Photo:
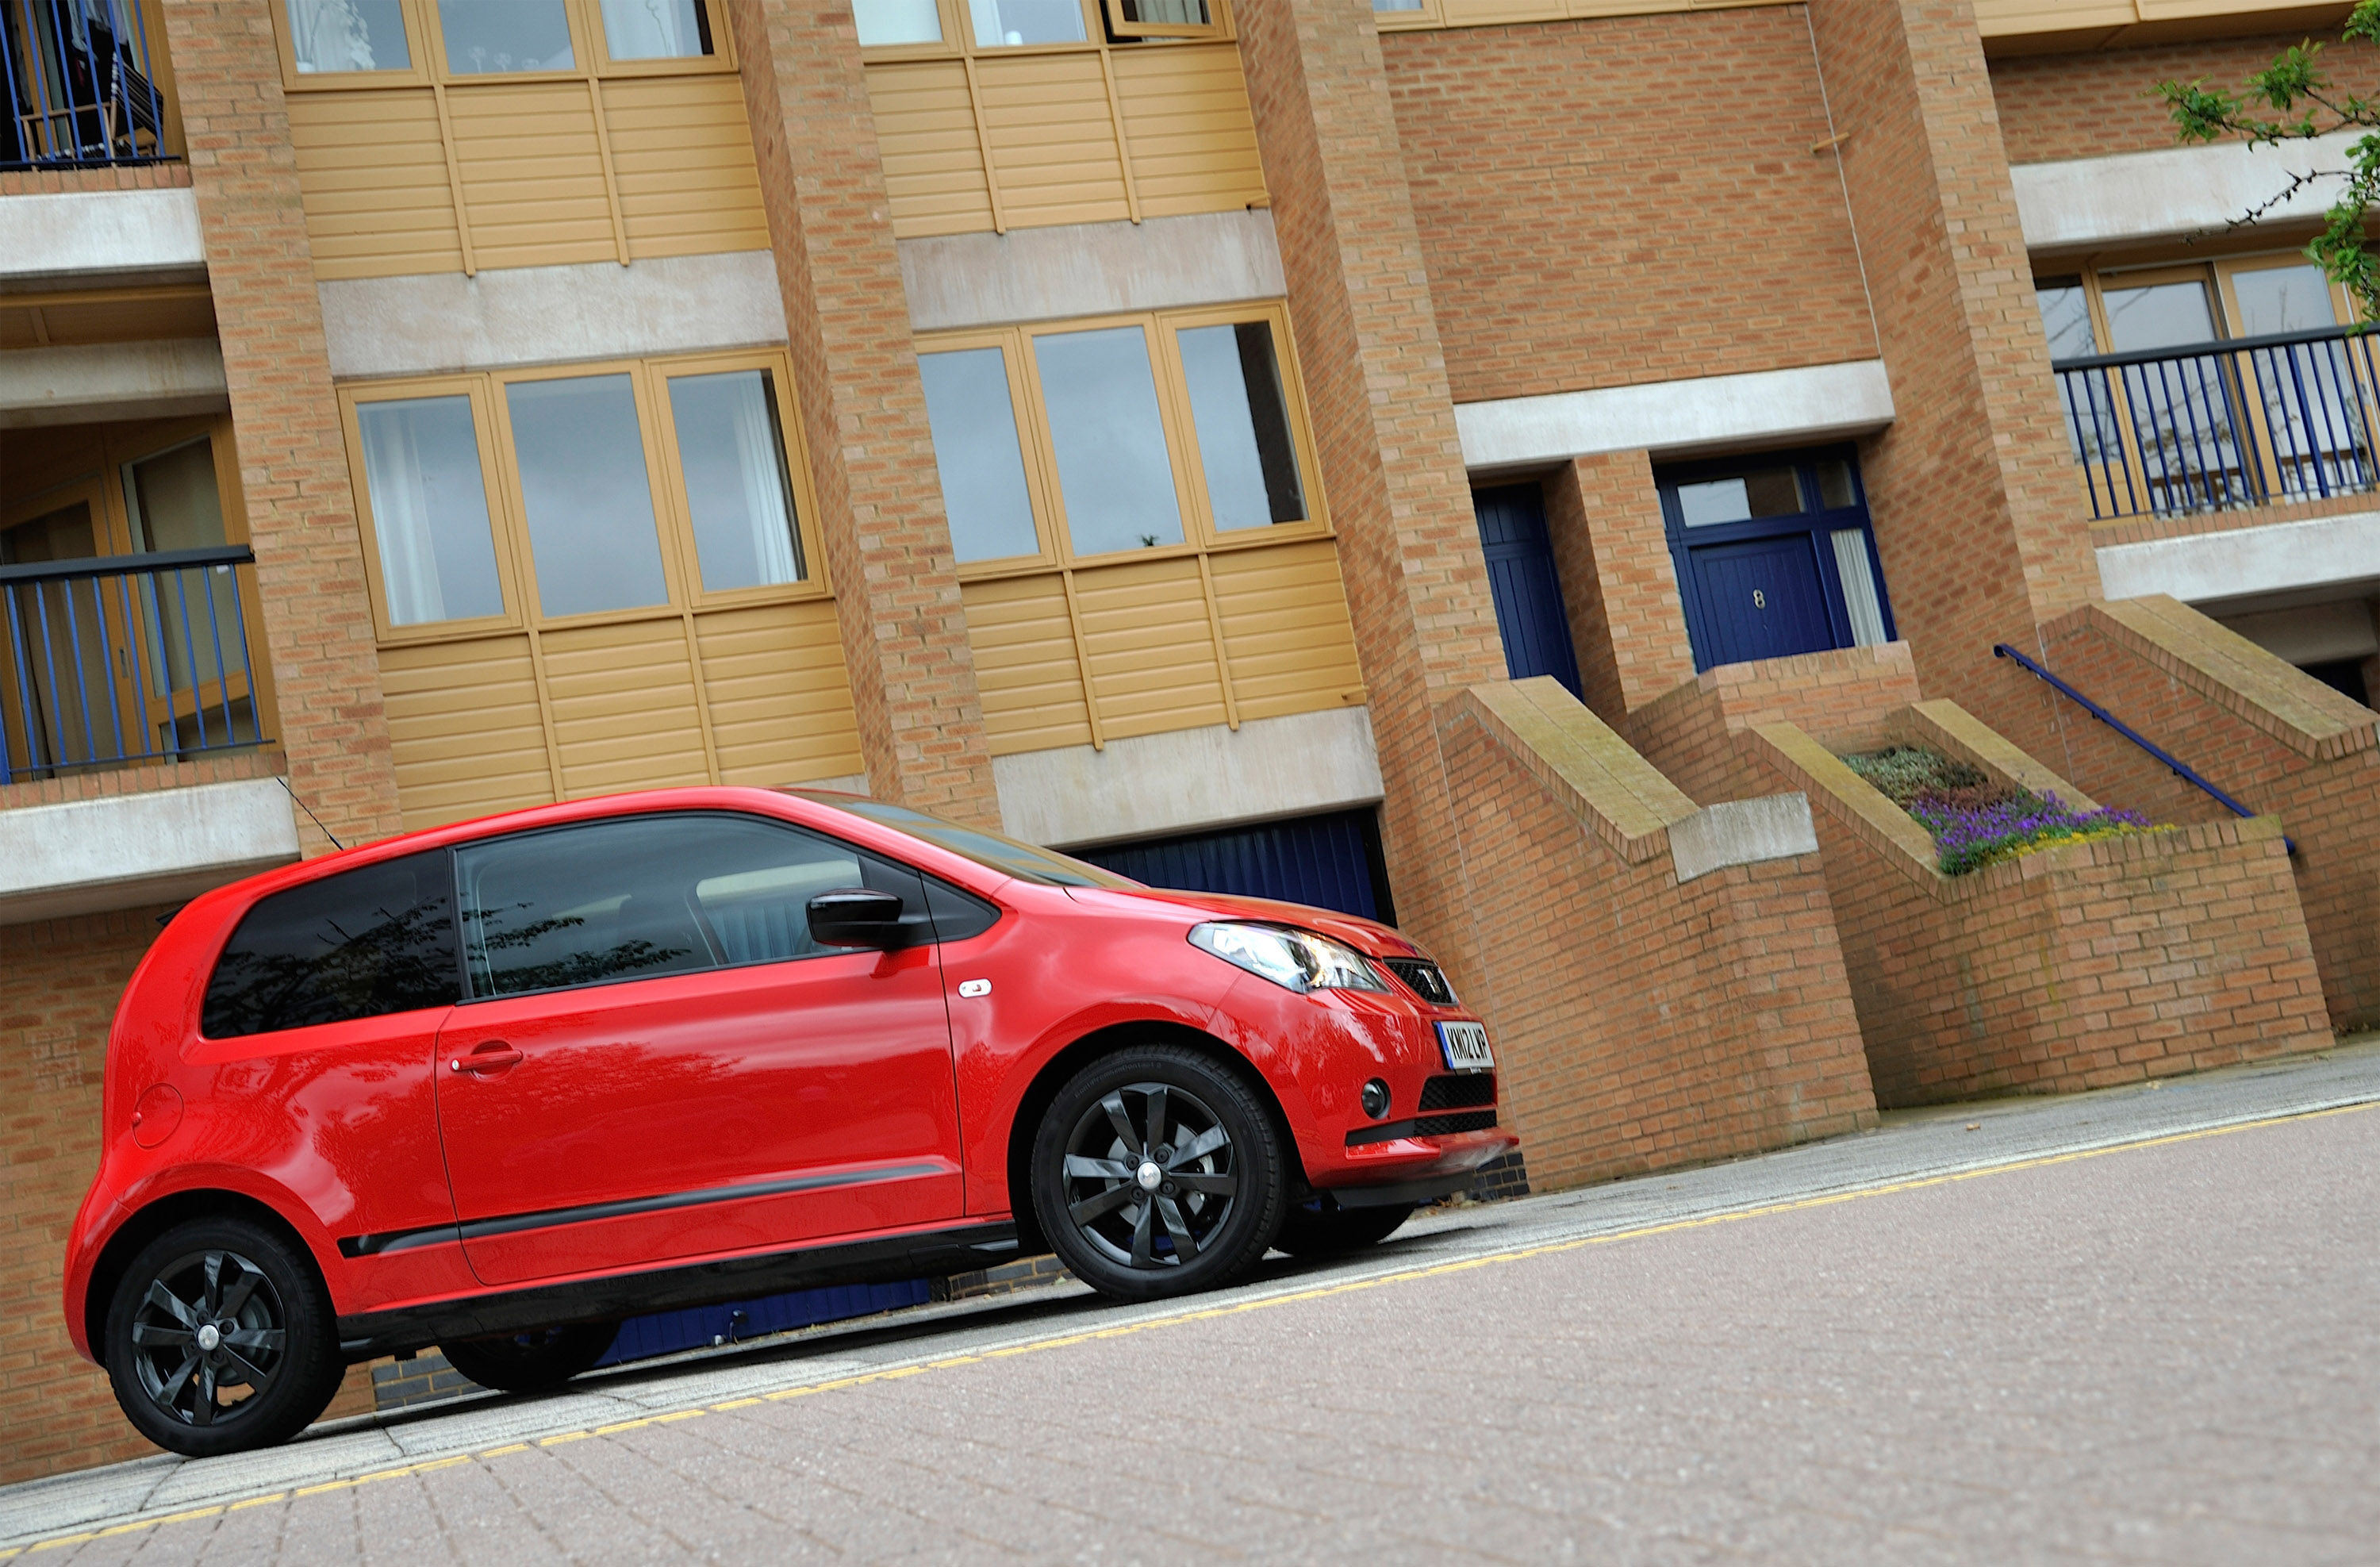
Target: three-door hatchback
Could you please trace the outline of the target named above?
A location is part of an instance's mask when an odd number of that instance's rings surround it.
[[[1282,903],[1151,890],[1066,857],[899,808],[828,793],[707,787],[585,800],[414,833],[265,874],[203,895],[175,916],[128,986],[107,1047],[103,1162],[68,1241],[64,1310],[77,1349],[105,1366],[126,1415],[152,1440],[191,1455],[280,1441],[321,1414],[348,1363],[436,1345],[472,1380],[516,1391],[557,1383],[594,1365],[625,1317],[828,1283],[917,1278],[1048,1249],[1099,1292],[1143,1299],[1220,1285],[1274,1247],[1308,1256],[1372,1243],[1504,1149],[1488,1034],[1429,959],[1385,925]]]

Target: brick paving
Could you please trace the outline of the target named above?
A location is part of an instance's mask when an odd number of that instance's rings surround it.
[[[161,1461],[0,1491],[0,1537],[30,1544],[84,1500],[82,1526],[134,1525],[39,1554],[79,1561],[873,1559],[1498,1559],[2365,1560],[2380,1519],[2380,1334],[2367,1307],[2380,1277],[2368,1219],[2380,1188],[2380,1049],[2140,1089],[1896,1118],[1885,1130],[1753,1160],[1435,1217],[1378,1253],[1336,1269],[1278,1265],[1254,1285],[1174,1307],[1113,1309],[1062,1285],[601,1377],[559,1399],[485,1399],[326,1429],[278,1452],[197,1465]],[[371,1443],[417,1459],[409,1472],[347,1484]],[[137,1512],[208,1507],[207,1515],[144,1526]]]

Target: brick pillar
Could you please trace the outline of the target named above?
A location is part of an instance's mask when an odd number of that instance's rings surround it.
[[[201,225],[278,709],[276,735],[287,754],[290,785],[332,831],[348,844],[397,832],[400,822],[353,492],[331,378],[268,0],[165,0],[164,8]],[[310,854],[329,846],[301,813],[301,841]]]
[[[1251,0],[1237,11],[1241,52],[1282,255],[1289,298],[1385,784],[1384,836],[1402,920],[1446,958],[1468,947],[1460,853],[1436,727],[1435,706],[1477,681],[1501,679],[1505,669],[1369,0]]]
[[[880,797],[991,826],[1001,821],[966,627],[914,348],[872,115],[848,0],[729,0],[800,402],[844,650],[871,790]]]
[[[1900,635],[1910,641],[1926,694],[1954,698],[2043,759],[2058,765],[2056,716],[2043,689],[1991,657],[1996,640],[2035,649],[2037,626],[2097,597],[2099,589],[2083,501],[2067,444],[1985,64],[1967,0],[1815,0],[1809,10],[1824,83],[1843,143],[1841,164],[1896,404],[1896,422],[1861,454],[1878,546]]]
[[[1647,453],[1634,450],[1578,458],[1544,480],[1546,515],[1587,706],[1615,729],[1638,710],[1695,677],[1681,595]]]

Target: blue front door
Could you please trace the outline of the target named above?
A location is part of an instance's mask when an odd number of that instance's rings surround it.
[[[1490,586],[1510,676],[1514,679],[1551,674],[1575,696],[1582,694],[1579,672],[1537,485],[1524,484],[1475,490],[1474,501]]]
[[[1699,548],[1690,553],[1713,664],[1734,663],[1828,650],[1837,645],[1817,559],[1809,533],[1802,532],[1771,539]]]

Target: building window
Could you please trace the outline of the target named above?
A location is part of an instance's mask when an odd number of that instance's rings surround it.
[[[614,61],[696,58],[714,54],[707,9],[700,0],[600,0],[607,53]]]
[[[1696,668],[1887,642],[1895,635],[1854,456],[1849,449],[1679,466],[1656,472]]]
[[[725,43],[713,27],[713,0],[280,0],[277,8],[286,84],[319,89],[388,85],[350,79],[366,74],[400,75],[415,82],[528,75],[645,75],[687,68],[676,62],[702,62],[704,70],[725,67]]]
[[[963,565],[1013,560],[1072,560],[1214,545],[1284,526],[1321,525],[1309,495],[1311,463],[1293,371],[1287,368],[1286,320],[1277,305],[1158,314],[939,336],[921,344],[920,361],[941,476],[958,560]]]
[[[529,616],[540,622],[648,613],[818,589],[808,564],[816,558],[797,486],[807,466],[787,452],[786,365],[771,353],[357,385],[343,389],[383,636],[451,631],[462,623]]]
[[[1220,15],[1210,0],[1103,0],[1109,34],[1116,39],[1169,37],[1186,38],[1219,36],[1222,30]]]
[[[285,0],[285,15],[296,72],[304,75],[409,69],[412,63],[404,18],[404,0]]]
[[[860,46],[872,54],[896,51],[905,55],[1006,53],[1020,50],[1075,50],[1135,46],[1145,42],[1229,39],[1232,35],[1229,0],[853,0]]]
[[[859,44],[864,49],[941,44],[944,36],[939,0],[855,0],[854,10]]]

